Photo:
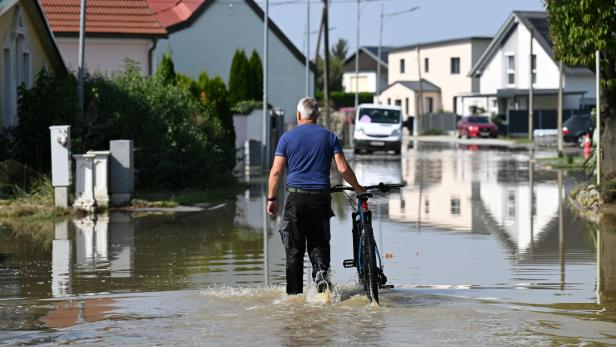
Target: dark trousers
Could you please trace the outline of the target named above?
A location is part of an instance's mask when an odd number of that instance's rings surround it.
[[[280,231],[282,240],[286,253],[286,262],[287,294],[298,294],[303,292],[303,262],[307,244],[309,257],[313,267],[313,279],[317,271],[330,269],[330,219],[332,215],[331,206],[331,196],[322,194],[290,193],[287,199]]]

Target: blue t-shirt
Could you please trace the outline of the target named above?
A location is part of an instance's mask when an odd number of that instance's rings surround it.
[[[326,189],[330,187],[330,181],[329,179],[332,159],[335,154],[343,152],[339,142],[337,136],[333,133],[316,124],[304,124],[283,134],[278,143],[275,154],[277,156],[286,157],[288,175],[287,182],[288,186],[297,188],[308,189]]]

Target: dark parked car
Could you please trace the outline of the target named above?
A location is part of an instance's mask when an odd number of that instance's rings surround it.
[[[565,142],[576,143],[576,142],[582,144],[587,133],[591,135],[591,142],[592,140],[592,136],[595,126],[595,124],[592,119],[589,115],[575,115],[567,119],[563,124],[563,139]]]
[[[497,129],[496,125],[491,122],[488,117],[482,116],[467,116],[469,117],[464,117],[458,122],[457,127],[457,134],[458,138],[463,137],[463,136],[467,138],[474,137],[486,137],[497,138]]]

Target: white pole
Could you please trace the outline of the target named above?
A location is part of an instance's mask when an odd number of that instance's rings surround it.
[[[263,81],[263,128],[262,136],[263,144],[263,153],[262,160],[263,166],[266,171],[269,169],[269,131],[268,127],[269,123],[268,106],[268,54],[269,56],[268,47],[269,16],[269,0],[266,0],[265,4],[264,23],[264,63],[263,74],[264,72]]]
[[[305,96],[311,96],[310,87],[310,57],[309,59],[310,53],[310,0],[306,1],[307,6],[306,11],[306,43],[305,76]]]
[[[358,92],[359,84],[359,65],[360,43],[360,0],[357,0],[357,10],[356,17],[357,15],[356,36],[356,44],[357,50],[355,56],[355,93],[354,106],[357,111],[359,100]]]
[[[600,52],[598,49],[596,52],[596,123],[597,138],[596,151],[596,161],[597,175],[596,180],[598,186],[601,182],[601,145],[600,147],[601,139],[601,120],[600,97],[601,92],[600,87]]]
[[[78,67],[78,92],[79,104],[81,115],[83,115],[84,111],[84,105],[85,101],[84,92],[84,85],[85,63],[85,46],[86,14],[87,0],[81,0],[80,15],[80,23],[79,44]]]
[[[562,59],[559,63],[559,82],[558,97],[557,120],[557,139],[558,155],[560,158],[563,154],[563,141],[562,137],[563,117],[563,64]]]
[[[377,64],[377,89],[376,93],[377,97],[377,101],[380,105],[381,101],[380,101],[381,79],[381,65],[382,43],[383,26],[384,10],[384,4],[381,4],[380,24],[379,35],[379,42],[377,56],[378,61]]]
[[[530,50],[529,73],[529,85],[528,108],[528,119],[529,123],[528,128],[528,133],[529,131],[528,137],[529,141],[533,141],[534,121],[533,107],[534,109],[533,95],[532,69],[533,45],[533,33],[531,30],[530,41]]]

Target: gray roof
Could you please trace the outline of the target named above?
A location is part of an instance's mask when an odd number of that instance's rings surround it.
[[[415,91],[419,91],[420,90],[420,86],[419,81],[397,81],[392,84],[391,84],[384,89],[385,90],[390,88],[397,84],[400,84],[411,90]],[[423,92],[436,92],[442,90],[438,86],[422,78],[421,82],[421,86],[423,90]]]
[[[502,44],[508,37],[510,32],[515,29],[518,22],[523,24],[530,31],[534,34],[534,37],[539,44],[554,61],[553,44],[549,30],[547,13],[543,11],[514,11],[508,18],[496,34],[493,40],[472,67],[468,75],[470,77],[481,73],[485,67],[500,48]],[[585,67],[565,66],[565,73],[590,73],[591,71]]]
[[[378,51],[378,46],[360,46],[360,50],[364,52],[373,59],[377,61]],[[381,46],[381,55],[380,62],[383,66],[387,68],[388,62],[388,55],[392,48],[388,46]],[[356,53],[354,53],[346,59],[344,63],[345,65],[355,58]]]
[[[461,43],[471,41],[491,41],[493,37],[479,36],[470,36],[472,37],[467,37],[447,39],[438,41],[427,42],[421,43],[417,43],[410,45],[398,47],[391,49],[391,52],[396,52],[416,49],[418,45],[422,48],[442,46]]]

